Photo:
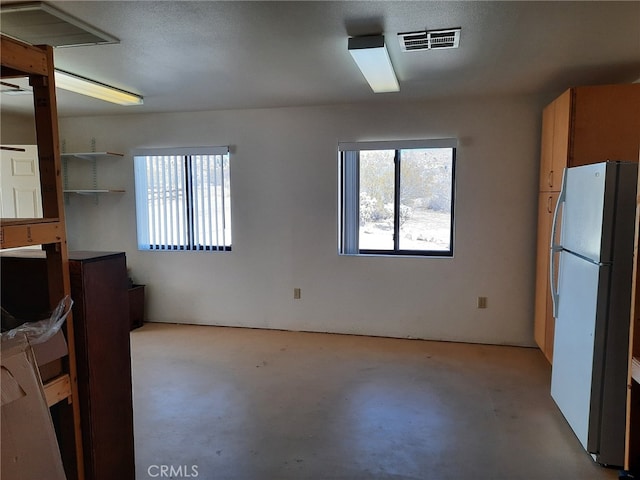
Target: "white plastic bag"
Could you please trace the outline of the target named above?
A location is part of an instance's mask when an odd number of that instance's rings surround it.
[[[72,309],[73,301],[69,296],[65,296],[58,304],[51,314],[49,318],[34,322],[27,322],[15,328],[3,333],[1,337],[3,341],[13,338],[20,333],[25,334],[32,345],[46,342],[58,332],[71,310]]]

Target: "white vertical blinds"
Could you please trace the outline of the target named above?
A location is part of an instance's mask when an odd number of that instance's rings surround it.
[[[138,151],[134,152],[138,241],[138,248],[144,250],[231,250],[230,197],[229,158],[228,149],[221,153],[219,146],[211,148],[201,147],[192,149],[159,149]],[[219,153],[207,154],[207,150]]]
[[[359,244],[358,240],[359,234],[359,202],[358,171],[359,151],[345,151],[343,155],[342,190],[342,225],[345,227],[341,229],[342,234],[341,253],[354,255],[359,253]]]

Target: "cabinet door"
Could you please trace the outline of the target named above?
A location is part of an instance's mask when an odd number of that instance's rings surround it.
[[[544,109],[542,117],[541,160],[539,189],[541,192],[560,191],[562,179],[564,169],[567,165],[572,104],[571,89],[567,91]]]
[[[554,101],[555,106],[554,111],[553,144],[553,148],[551,170],[551,191],[560,191],[562,182],[563,172],[568,164],[568,158],[569,152],[572,111],[572,90],[568,90]]]
[[[84,252],[72,252],[70,256],[71,292],[75,302],[73,313],[76,324],[76,343],[79,362],[78,377],[82,401],[81,405],[86,473],[87,480],[134,480],[135,474],[131,373],[126,259],[124,254],[115,253],[102,256],[77,255]]]
[[[569,165],[574,166],[595,163],[608,160],[638,161],[640,139],[638,133],[640,129],[640,84],[628,84],[624,85],[614,85],[579,87],[575,89],[574,107],[572,123],[572,133],[571,150],[569,154]]]
[[[553,348],[554,319],[552,311],[552,304],[550,292],[550,247],[553,216],[559,193],[555,192],[544,192],[539,194],[538,214],[537,256],[536,271],[536,284],[534,326],[534,336],[536,342],[549,361],[552,362]]]
[[[541,150],[539,191],[543,192],[552,191],[553,185],[553,143],[554,131],[555,109],[555,102],[553,102],[544,108],[542,115]]]

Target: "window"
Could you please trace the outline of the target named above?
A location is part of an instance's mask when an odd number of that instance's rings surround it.
[[[188,250],[231,251],[231,233],[229,155],[227,146],[190,148],[141,150],[134,152],[138,248],[142,250]]]
[[[453,218],[456,139],[451,139],[418,141],[343,143],[339,145],[340,206],[339,225],[339,250],[341,254],[433,256],[453,256],[454,223]]]

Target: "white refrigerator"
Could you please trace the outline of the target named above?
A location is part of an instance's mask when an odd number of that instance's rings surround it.
[[[624,465],[628,348],[630,319],[636,198],[638,167],[637,163],[610,161],[565,169],[562,189],[556,209],[551,244],[551,288],[554,301],[555,331],[551,389],[551,395],[584,448],[600,464],[611,466]]]

